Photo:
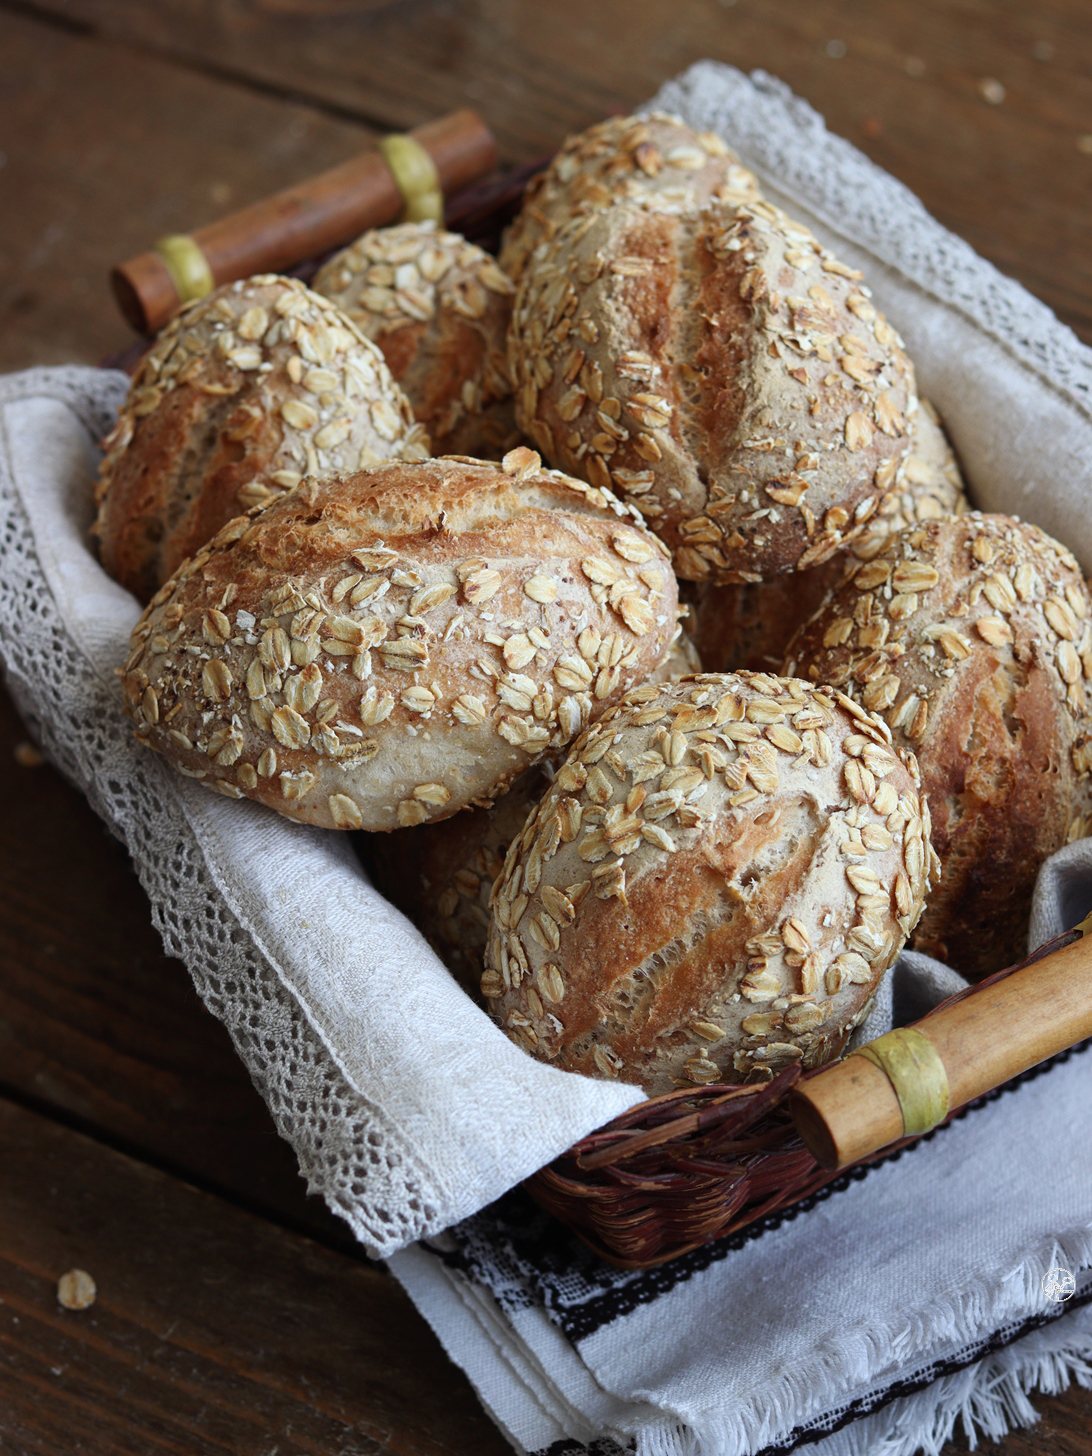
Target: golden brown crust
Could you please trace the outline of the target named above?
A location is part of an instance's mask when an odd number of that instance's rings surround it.
[[[977,978],[1012,962],[1023,946],[1035,877],[1046,856],[1088,830],[1092,799],[1092,734],[1086,688],[1092,676],[1092,606],[1078,567],[1066,549],[1033,526],[1008,517],[972,513],[902,531],[871,561],[859,565],[790,646],[788,670],[839,687],[885,717],[896,740],[917,752],[943,875],[920,923],[913,943]]]
[[[657,212],[692,211],[713,202],[737,203],[758,196],[758,181],[716,134],[695,131],[677,118],[656,111],[648,115],[611,118],[567,139],[546,169],[529,183],[521,212],[506,234],[500,256],[501,266],[518,282],[534,250],[552,238],[564,221],[626,201]]]
[[[818,565],[847,547],[890,491],[910,448],[907,420],[917,406],[912,371],[898,338],[859,285],[859,274],[839,262],[802,227],[766,202],[757,201],[682,215],[652,212],[624,203],[565,223],[538,253],[519,286],[509,341],[518,422],[551,461],[633,501],[672,550],[677,575],[685,579],[745,583]]]
[[[614,497],[542,468],[535,452],[518,448],[500,466],[450,457],[414,464],[394,463],[335,480],[311,481],[230,524],[156,595],[134,632],[124,687],[139,739],[213,790],[264,802],[292,818],[326,827],[388,829],[449,816],[468,804],[488,803],[525,767],[568,743],[594,715],[655,669],[676,633],[677,591],[665,550]]]
[[[514,286],[492,257],[459,235],[436,229],[432,223],[408,223],[368,232],[325,264],[314,277],[313,288],[336,303],[382,351],[393,376],[406,394],[437,455],[454,454],[496,459],[519,443],[505,348]]]
[[[565,1069],[638,1082],[651,1094],[710,1081],[761,1079],[793,1061],[815,1066],[837,1055],[920,913],[929,875],[928,814],[917,788],[913,755],[893,752],[887,726],[842,695],[759,674],[703,676],[636,690],[580,738],[511,849],[496,887],[482,988],[494,1017],[519,1045]]]
[[[707,671],[718,672],[737,670],[777,671],[794,633],[809,619],[856,561],[872,559],[894,533],[911,524],[965,512],[968,506],[958,465],[932,405],[921,399],[919,408],[910,418],[910,453],[899,469],[893,489],[845,552],[818,567],[756,583],[737,585],[698,585],[691,587],[693,637]]]
[[[98,517],[95,529],[105,569],[144,602],[191,555],[238,513],[290,488],[306,474],[338,474],[389,459],[421,459],[428,455],[428,441],[376,347],[331,303],[292,279],[262,275],[225,286],[177,314],[142,362],[107,447],[96,490]]]

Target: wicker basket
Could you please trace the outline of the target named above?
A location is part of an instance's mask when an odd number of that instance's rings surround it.
[[[824,1067],[803,1075],[795,1065],[760,1087],[713,1085],[666,1094],[642,1103],[579,1142],[523,1184],[532,1196],[605,1260],[626,1270],[654,1267],[800,1203],[848,1172],[823,1169],[801,1140],[788,1109],[788,1095],[798,1082],[821,1074]],[[935,1011],[972,997],[1018,970],[1042,960],[1080,937],[1079,929],[1052,938],[1029,957],[945,1000]],[[891,1144],[854,1167],[885,1159],[920,1140],[909,1136]],[[954,1107],[941,1125],[967,1110]]]
[[[781,1215],[847,1173],[822,1168],[800,1138],[787,1107],[788,1094],[798,1082],[823,1070],[805,1074],[793,1066],[759,1087],[718,1084],[681,1090],[647,1100],[587,1137],[523,1183],[539,1204],[576,1233],[598,1256],[622,1269],[642,1269],[660,1265],[772,1215]],[[518,211],[526,185],[550,160],[548,156],[473,187],[448,201],[444,225],[490,251],[497,252],[503,230]],[[1034,955],[950,999],[959,1000],[1066,945],[1077,933],[1069,932],[1039,949]],[[153,340],[143,338],[102,364],[132,371]],[[305,259],[289,271],[308,283],[330,254]],[[864,1162],[886,1158],[919,1139],[905,1137]],[[956,1108],[945,1121],[967,1109]]]
[[[662,1095],[639,1105],[583,1140],[523,1184],[536,1201],[569,1227],[599,1256],[626,1269],[646,1268],[668,1261],[811,1195],[838,1175],[821,1169],[799,1138],[784,1102],[800,1074],[794,1066],[760,1088],[714,1085]]]

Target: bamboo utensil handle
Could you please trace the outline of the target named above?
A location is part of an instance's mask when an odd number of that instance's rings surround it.
[[[368,228],[392,222],[401,217],[442,219],[442,196],[461,190],[494,168],[497,161],[496,143],[487,126],[473,110],[463,109],[413,130],[405,136],[393,136],[335,168],[188,234],[161,239],[153,249],[115,267],[110,278],[121,312],[137,330],[151,333],[161,328],[181,304],[205,295],[219,284],[263,272],[283,271],[306,259],[348,242]]]
[[[1092,1034],[1092,919],[1090,915],[1063,947],[945,1002],[911,1027],[894,1031],[798,1084],[790,1096],[790,1109],[800,1135],[821,1167],[838,1170],[868,1157],[902,1137],[930,1130],[952,1111]]]

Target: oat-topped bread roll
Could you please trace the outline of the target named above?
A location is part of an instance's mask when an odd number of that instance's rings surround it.
[[[232,797],[250,796],[297,820],[328,827],[386,830],[449,816],[469,804],[487,803],[530,764],[567,744],[592,717],[650,674],[665,654],[676,630],[676,586],[664,548],[614,497],[542,468],[537,454],[520,447],[501,466],[453,458],[390,464],[347,477],[301,483],[293,492],[230,524],[157,594],[135,630],[124,690],[140,739],[210,787]]]
[[[707,670],[719,672],[741,669],[777,672],[793,634],[807,621],[856,561],[871,559],[894,533],[909,525],[967,511],[968,506],[958,465],[932,405],[923,400],[909,419],[911,452],[899,468],[892,490],[845,553],[807,571],[778,576],[764,582],[735,585],[696,585],[691,609],[694,641]]]
[[[144,601],[189,557],[202,547],[225,523],[256,504],[295,485],[305,475],[329,475],[355,470],[389,459],[419,460],[428,456],[428,441],[378,350],[340,310],[295,279],[264,275],[230,284],[184,309],[168,324],[142,362],[107,447],[96,491],[100,551],[106,571]]]
[[[505,349],[514,285],[492,257],[457,234],[436,229],[432,223],[422,222],[369,231],[325,264],[314,277],[313,288],[336,303],[382,351],[393,376],[407,395],[418,420],[428,432],[434,453],[497,458],[518,443]]]
[[[489,902],[494,881],[502,869],[509,844],[520,834],[529,814],[549,786],[553,767],[547,762],[523,772],[492,806],[465,811],[445,820],[427,823],[392,835],[369,837],[362,851],[374,885],[418,926],[452,974],[471,996],[478,999],[489,920]]]
[[[846,547],[888,494],[910,447],[907,419],[916,406],[913,372],[896,334],[861,289],[860,278],[781,211],[758,200],[745,205],[674,216],[623,204],[566,223],[538,254],[519,285],[509,342],[518,422],[551,462],[631,499],[673,551],[676,573],[684,579],[742,583],[818,565]]]
[[[482,988],[494,1017],[519,1045],[565,1069],[638,1082],[652,1095],[690,1084],[765,1079],[793,1061],[816,1066],[838,1054],[920,913],[931,869],[928,812],[917,786],[913,755],[894,752],[886,725],[841,694],[760,674],[714,675],[637,689],[579,739],[508,856],[496,888]]]
[[[1047,855],[1087,831],[1092,801],[1092,728],[1084,684],[1092,675],[1092,628],[1088,592],[1071,553],[1037,528],[1005,516],[970,513],[903,531],[872,560],[859,566],[791,645],[789,668],[816,681],[834,684],[885,717],[897,743],[912,747],[918,756],[943,875],[918,928],[913,944],[975,977],[997,971],[1021,952],[1036,873]]]
[[[611,118],[567,139],[546,169],[529,183],[521,211],[505,236],[500,257],[501,266],[518,281],[531,254],[567,220],[624,201],[661,212],[695,211],[711,202],[735,203],[759,196],[757,179],[715,133],[697,132],[671,115],[655,112],[648,115]]]

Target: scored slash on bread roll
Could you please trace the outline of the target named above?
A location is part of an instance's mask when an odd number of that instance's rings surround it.
[[[708,675],[634,690],[579,739],[509,854],[496,887],[482,989],[494,1018],[518,1045],[564,1069],[637,1082],[652,1095],[680,1086],[765,1079],[793,1061],[814,1067],[838,1054],[920,913],[932,865],[927,807],[917,788],[914,756],[893,751],[887,726],[842,694],[760,674]]]
[[[1077,564],[1067,550],[1035,527],[1004,516],[970,513],[904,530],[869,562],[859,564],[790,645],[787,669],[822,683],[833,683],[885,718],[897,743],[914,748],[931,809],[934,844],[944,871],[914,937],[914,945],[977,978],[1010,963],[1024,943],[1036,871],[1050,853],[1087,832],[1092,805],[1092,729],[1087,692],[1092,673],[1092,606]]]
[[[501,265],[517,282],[536,247],[552,238],[566,220],[625,201],[657,211],[692,211],[711,202],[735,203],[758,197],[758,181],[718,136],[710,132],[697,132],[668,113],[653,112],[646,116],[628,116],[609,119],[567,139],[544,172],[530,181],[521,211],[505,235],[500,256]]]
[[[932,405],[923,399],[909,419],[910,453],[897,472],[893,489],[849,548],[821,566],[755,583],[736,585],[698,585],[690,588],[693,639],[707,671],[721,672],[741,669],[777,671],[794,633],[808,620],[855,562],[872,559],[894,533],[914,523],[962,513],[969,508],[957,462]]]
[[[429,454],[428,441],[379,351],[337,307],[295,279],[263,274],[225,286],[176,314],[139,367],[117,424],[108,439],[96,489],[98,516],[95,528],[105,569],[144,602],[227,522],[253,506],[296,485],[304,475],[338,474],[392,459],[420,460]]]
[[[315,276],[313,288],[336,303],[379,348],[432,442],[433,453],[497,458],[518,443],[505,345],[514,286],[493,257],[459,235],[438,229],[426,221],[370,231],[332,258]]]
[[[393,463],[329,481],[310,481],[229,525],[156,595],[134,632],[123,686],[139,739],[216,792],[259,800],[298,820],[327,827],[385,830],[448,816],[466,805],[490,802],[525,767],[568,743],[592,718],[658,666],[676,632],[677,590],[665,549],[616,498],[542,467],[536,453],[520,447],[498,465],[449,457],[414,464]]]
[[[873,306],[857,272],[841,263],[802,226],[765,201],[674,216],[622,203],[569,221],[539,250],[519,285],[509,340],[518,422],[551,462],[631,500],[671,549],[679,578],[739,583],[818,565],[849,545],[887,495],[910,448],[907,418],[917,408],[913,372],[897,334]]]

